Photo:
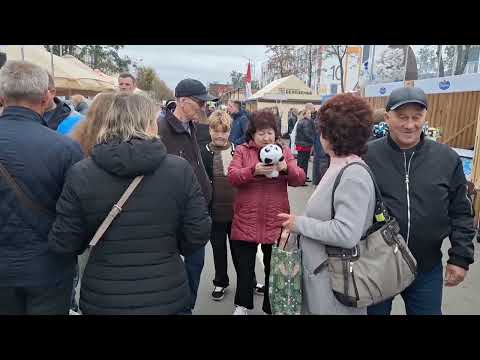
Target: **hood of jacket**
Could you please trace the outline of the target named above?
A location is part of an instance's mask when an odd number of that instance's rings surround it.
[[[136,139],[132,139],[128,141],[113,140],[106,143],[98,144],[94,147],[92,154],[92,160],[101,168],[108,172],[121,177],[133,177],[141,175],[145,175],[153,172],[161,165],[167,154],[165,145],[158,139],[150,140]]]

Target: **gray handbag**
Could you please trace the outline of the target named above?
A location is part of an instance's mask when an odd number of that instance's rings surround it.
[[[417,269],[417,263],[401,234],[399,225],[395,218],[391,217],[384,205],[382,197],[374,176],[369,167],[361,163],[356,162],[346,165],[338,174],[334,184],[332,196],[332,220],[335,216],[334,207],[334,194],[345,169],[355,164],[362,166],[367,170],[372,178],[375,187],[376,203],[373,224],[354,249],[326,246],[328,257],[327,263],[333,292],[338,301],[347,306],[360,308],[379,303],[400,293],[415,280]]]

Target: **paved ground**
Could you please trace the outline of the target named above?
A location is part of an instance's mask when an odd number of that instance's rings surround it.
[[[443,303],[443,313],[449,315],[454,315],[480,314],[480,267],[479,263],[480,257],[480,244],[475,242],[475,262],[471,267],[466,280],[460,286],[453,288],[444,288]],[[206,247],[205,267],[203,271],[194,314],[207,315],[228,315],[232,314],[234,307],[233,303],[236,284],[236,276],[231,258],[229,255],[229,267],[228,271],[231,285],[227,290],[225,297],[222,301],[218,302],[212,300],[210,294],[213,289],[212,281],[214,277],[214,269],[212,251],[210,243]],[[306,203],[315,188],[310,185],[306,187],[289,188],[289,197],[293,213],[300,214],[303,210]],[[393,304],[393,314],[405,314],[402,298],[397,296]],[[261,257],[259,252],[257,259],[256,272],[258,281],[264,282],[263,265],[259,259]],[[255,308],[250,314],[262,315],[261,305],[263,300],[262,296],[255,295]],[[445,242],[443,248],[444,254],[446,254],[450,244]],[[84,266],[84,258],[80,262],[82,269]],[[446,262],[447,257],[444,257],[444,265]]]

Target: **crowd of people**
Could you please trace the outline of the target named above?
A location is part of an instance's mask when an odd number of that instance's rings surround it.
[[[72,97],[71,106],[57,97],[53,78],[47,71],[26,61],[9,61],[0,69],[0,171],[0,314],[52,314],[118,315],[127,314],[188,315],[194,310],[205,260],[205,246],[211,241],[215,271],[211,299],[222,302],[229,287],[228,258],[229,248],[237,278],[232,314],[247,315],[254,306],[254,293],[263,295],[263,313],[273,314],[268,290],[272,249],[283,230],[297,235],[302,253],[302,314],[390,314],[393,299],[362,309],[340,303],[333,294],[326,259],[328,246],[350,249],[362,241],[375,220],[376,202],[374,182],[366,169],[359,166],[346,169],[337,186],[334,179],[348,164],[357,163],[370,167],[391,215],[398,220],[400,230],[417,262],[419,271],[413,283],[401,293],[408,314],[441,314],[443,286],[460,285],[473,261],[475,231],[472,207],[460,158],[449,146],[425,138],[422,130],[429,104],[422,89],[403,88],[392,91],[382,115],[390,131],[379,139],[373,135],[374,113],[365,100],[353,94],[338,94],[316,109],[310,102],[301,109],[290,108],[286,134],[282,135],[281,118],[277,108],[247,112],[239,101],[229,101],[224,110],[211,101],[216,100],[199,80],[185,78],[175,87],[175,97],[160,108],[145,95],[135,93],[136,78],[127,72],[119,76],[119,91],[97,94],[89,106],[82,95]],[[287,187],[305,186],[311,154],[313,158],[312,180],[316,187],[302,214],[291,214]],[[283,155],[279,162],[271,166],[260,161],[260,149],[275,143],[281,147]],[[265,284],[258,283],[255,275],[256,255],[260,245],[263,255]],[[80,285],[79,305],[75,291],[80,277],[78,257],[89,254]],[[444,274],[441,247],[447,236],[451,244]],[[104,235],[92,242],[99,230]]]

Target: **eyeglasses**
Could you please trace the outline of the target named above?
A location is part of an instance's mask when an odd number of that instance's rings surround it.
[[[189,97],[189,99],[196,103],[200,108],[203,108],[205,106],[206,102],[204,101],[202,101],[192,97]]]

